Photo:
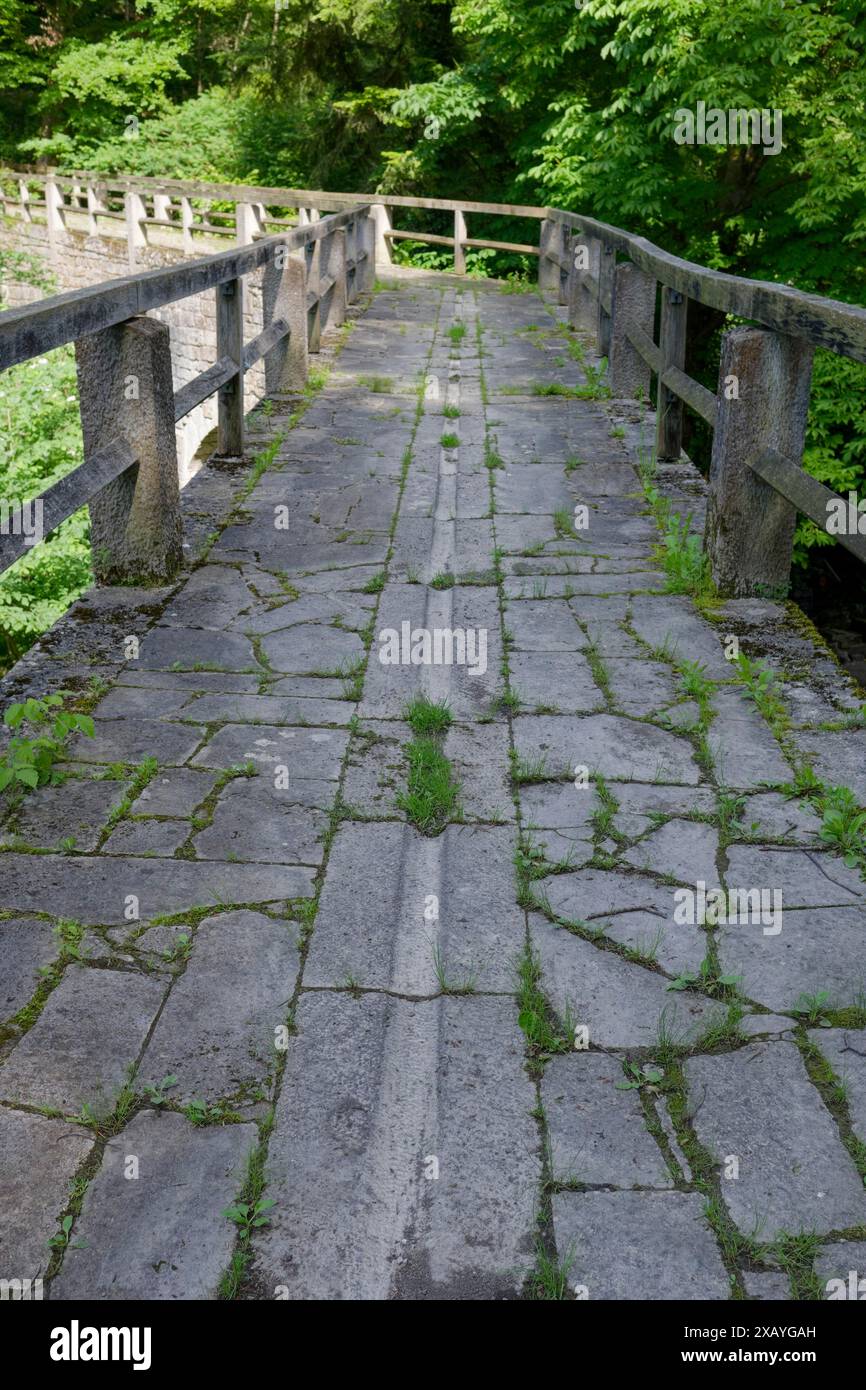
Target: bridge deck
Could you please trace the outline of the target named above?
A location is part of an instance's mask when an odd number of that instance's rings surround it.
[[[4,831],[0,1000],[7,1018],[0,1078],[1,1276],[53,1275],[52,1297],[512,1297],[529,1290],[540,1246],[590,1298],[789,1297],[788,1278],[755,1248],[785,1231],[866,1238],[866,1193],[858,1166],[866,1142],[865,883],[819,840],[820,820],[789,788],[802,756],[865,798],[862,730],[839,727],[854,698],[808,635],[791,636],[780,606],[750,601],[700,611],[689,597],[668,592],[634,462],[641,412],[533,388],[587,383],[575,340],[536,295],[512,295],[432,276],[380,291],[348,335],[326,385],[294,424],[283,401],[257,419],[273,459],[244,496],[244,479],[204,470],[189,495],[235,511],[210,537],[207,556],[172,593],[95,595],[12,676],[47,689],[92,670],[109,679],[95,710],[96,736],[74,744],[65,785],[29,796]],[[461,788],[441,833],[421,834],[400,807],[408,786],[445,757]],[[733,634],[778,665],[783,718],[749,700],[725,649]],[[766,892],[764,920],[705,929],[700,890],[720,885]],[[423,632],[465,632],[472,663],[381,661]],[[402,716],[421,695],[447,703],[454,722],[425,745]],[[687,464],[659,470],[665,488],[701,514],[701,483]],[[273,1204],[250,1237],[224,1210],[262,1196]],[[803,1026],[802,996],[824,992],[833,1028]],[[828,1241],[818,1272],[858,1266],[851,1246]],[[68,1246],[48,1247],[64,1211],[76,1216]],[[744,1002],[738,1030],[726,999],[734,975]],[[189,516],[196,547],[213,518]],[[142,634],[137,660],[121,643]],[[848,1087],[833,1090],[826,1062]]]

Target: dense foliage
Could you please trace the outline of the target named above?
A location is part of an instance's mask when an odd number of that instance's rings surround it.
[[[601,216],[699,262],[862,304],[866,302],[866,11],[861,0],[741,0],[713,7],[700,0],[99,0],[0,0],[0,154],[6,161],[287,185],[555,204]],[[866,488],[866,368],[817,354],[807,467],[838,489]],[[687,145],[673,140],[674,111],[700,102],[720,107],[781,110],[784,147],[771,157],[752,145]],[[697,309],[690,318],[690,369],[714,388],[720,316]],[[475,234],[529,240],[531,228],[473,218]],[[446,231],[433,214],[404,213],[402,226]],[[797,553],[828,538],[806,522],[800,528]],[[66,446],[44,446],[52,456],[37,465],[46,477]],[[25,391],[26,369],[6,391]],[[476,269],[492,263],[474,255]]]

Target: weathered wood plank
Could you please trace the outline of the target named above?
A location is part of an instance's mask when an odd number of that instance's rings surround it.
[[[748,465],[759,477],[816,524],[826,530],[829,513],[828,504],[841,504],[847,510],[848,502],[805,471],[790,459],[774,450],[768,449]],[[835,534],[836,542],[866,564],[866,534]],[[866,527],[866,514],[860,513],[864,527]]]
[[[662,356],[660,348],[646,332],[638,325],[630,320],[625,323],[625,333],[632,345],[654,373],[658,375],[662,362]]]
[[[214,364],[177,391],[174,396],[175,422],[181,420],[203,401],[215,392],[238,372],[237,364],[227,356],[221,358]]]
[[[677,368],[668,367],[661,378],[662,385],[670,389],[715,429],[717,413],[717,398],[712,392]]]
[[[258,335],[244,346],[243,353],[243,371],[247,370],[269,352],[290,330],[290,325],[284,318],[276,319]]]
[[[48,536],[63,522],[85,505],[108,484],[124,473],[136,463],[136,454],[125,439],[119,437],[93,454],[82,464],[47,489],[38,499],[42,504],[42,536]],[[0,574],[33,547],[27,545],[27,537],[11,534],[0,536]]]

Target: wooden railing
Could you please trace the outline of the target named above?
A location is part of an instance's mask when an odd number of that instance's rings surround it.
[[[542,220],[546,210],[534,206],[264,187],[142,177],[102,176],[87,172],[43,173],[0,169],[0,207],[6,216],[46,224],[50,239],[67,231],[127,239],[130,266],[135,266],[137,254],[150,246],[178,245],[187,253],[223,237],[243,246],[278,229],[315,222],[322,212],[339,212],[360,202],[370,207],[376,225],[377,261],[389,265],[394,241],[407,240],[451,248],[455,272],[465,272],[467,248],[486,248],[538,257],[539,245],[468,237],[467,215],[478,214]],[[452,237],[393,227],[394,208],[446,211],[453,215]],[[295,217],[276,217],[267,210],[288,209]],[[220,205],[234,203],[233,211]]]
[[[94,568],[99,581],[162,580],[175,573],[183,560],[175,424],[209,396],[218,393],[218,454],[230,458],[244,455],[243,374],[263,358],[267,392],[299,391],[306,381],[308,352],[318,352],[323,332],[343,322],[346,304],[371,287],[375,276],[374,227],[369,207],[361,205],[238,249],[47,298],[0,315],[0,370],[70,342],[75,344],[85,461],[32,502],[41,510],[41,536],[47,535],[86,503],[90,508]],[[145,313],[210,289],[216,293],[216,362],[179,390],[173,391],[169,327]],[[254,339],[243,342],[244,277],[261,268],[264,328]],[[17,560],[33,542],[32,530],[6,506],[6,534],[0,535],[0,573]]]
[[[681,457],[684,407],[698,414],[713,430],[705,543],[718,592],[732,596],[787,592],[797,510],[827,529],[829,509],[846,503],[801,468],[815,346],[866,363],[866,310],[776,284],[720,273],[670,255],[643,238],[572,212],[531,206],[91,175],[0,172],[7,217],[45,221],[50,241],[70,231],[126,237],[132,267],[157,233],[188,254],[204,238],[232,238],[240,248],[48,299],[0,316],[0,369],[66,342],[76,342],[86,463],[43,495],[46,533],[87,501],[92,513],[99,579],[170,573],[180,561],[177,485],[155,442],[167,440],[167,421],[180,419],[210,394],[219,393],[219,452],[233,457],[243,452],[243,372],[264,356],[269,391],[297,385],[324,326],[339,321],[340,305],[372,285],[376,264],[389,264],[395,239],[451,246],[455,271],[464,271],[466,248],[485,247],[539,256],[539,289],[567,307],[570,325],[591,335],[608,366],[613,395],[648,400],[653,376],[657,392],[656,456],[663,460]],[[167,401],[168,329],[135,316],[210,287],[217,291],[217,362]],[[724,333],[716,393],[685,373],[688,304],[690,300],[749,323]],[[468,237],[467,215],[540,220],[539,246]],[[252,342],[242,344],[242,276],[261,265],[265,268],[265,328]],[[118,371],[134,359],[141,367],[159,409],[135,412],[119,399]],[[427,209],[453,213],[452,237],[393,227],[393,208]],[[24,552],[22,536],[0,536],[0,572]],[[866,562],[866,540],[855,526],[835,537],[847,550]],[[295,219],[274,217],[267,209],[291,209]],[[169,506],[171,524],[160,523],[160,509]]]
[[[701,417],[713,430],[705,543],[716,588],[725,595],[782,594],[788,590],[797,510],[826,530],[829,514],[849,504],[802,469],[814,348],[818,347],[866,363],[866,309],[809,294],[785,285],[751,280],[715,271],[675,257],[643,238],[581,215],[547,208],[541,230],[540,285],[568,307],[571,325],[593,334],[599,353],[609,358],[610,385],[615,396],[648,399],[652,376],[657,390],[656,457],[665,461],[681,457],[684,405]],[[689,300],[761,326],[737,326],[724,334],[716,393],[684,373]],[[866,563],[866,513],[862,525],[836,535],[839,544]],[[654,334],[659,299],[658,342]]]

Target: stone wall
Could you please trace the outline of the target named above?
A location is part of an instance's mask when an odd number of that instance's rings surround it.
[[[98,284],[130,274],[126,238],[94,237],[69,228],[50,239],[45,222],[0,218],[0,248],[38,255],[53,274],[60,292]],[[151,311],[151,316],[168,324],[171,334],[173,378],[176,391],[216,361],[215,291],[210,290]],[[212,395],[177,425],[177,447],[181,487],[199,469],[204,457],[195,457],[203,440],[215,429],[217,421],[217,398]],[[244,337],[247,342],[262,330],[261,271],[244,277]],[[137,253],[136,272],[178,265],[185,257],[180,250],[151,246]],[[264,371],[262,361],[245,374],[245,408],[249,411],[264,396]],[[42,298],[40,292],[29,286],[9,282],[3,286],[6,307],[17,307]],[[228,249],[228,242],[215,249]],[[197,251],[197,258],[208,252]]]

